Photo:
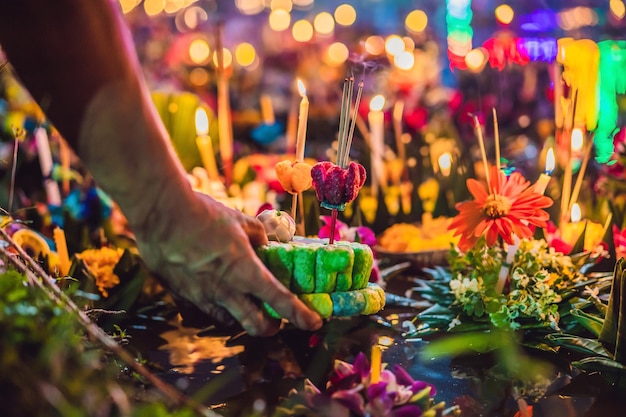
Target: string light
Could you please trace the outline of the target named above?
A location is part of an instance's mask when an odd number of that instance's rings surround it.
[[[448,55],[451,67],[456,67],[460,69],[467,69],[464,58],[472,49],[472,43],[473,31],[470,25],[473,14],[471,8],[471,0],[446,0],[446,19],[447,29]]]

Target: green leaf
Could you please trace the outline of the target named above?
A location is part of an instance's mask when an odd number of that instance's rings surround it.
[[[487,352],[493,350],[502,345],[501,332],[468,332],[445,337],[431,342],[425,346],[421,353],[424,358],[438,358],[450,356],[455,356],[466,353]]]
[[[597,337],[598,337],[602,329],[602,326],[604,322],[604,318],[599,317],[585,312],[579,309],[571,309],[570,312],[577,322],[590,331]]]
[[[573,361],[572,365],[579,369],[589,372],[605,372],[618,373],[622,375],[626,376],[626,367],[618,362],[608,358],[592,357],[588,357],[590,358],[585,358],[579,361]]]
[[[611,353],[599,342],[597,340],[585,338],[573,335],[563,334],[551,334],[546,336],[547,339],[557,345],[568,349],[586,354],[591,354],[608,358],[612,357]]]

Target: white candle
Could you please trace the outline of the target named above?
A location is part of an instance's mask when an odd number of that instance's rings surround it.
[[[200,153],[203,164],[211,180],[218,181],[219,177],[211,138],[208,134],[209,130],[209,125],[208,116],[204,108],[200,107],[196,110],[195,119],[197,136],[196,141],[197,146]]]
[[[377,196],[379,187],[383,183],[384,175],[383,159],[384,145],[384,115],[382,111],[385,101],[383,95],[378,95],[373,97],[370,103],[370,110],[368,115],[368,119],[370,132],[371,161],[372,175],[372,195]]]
[[[307,126],[309,106],[309,102],[307,96],[305,87],[301,80],[298,79],[298,89],[301,96],[300,106],[299,109],[298,126],[296,144],[296,161],[304,161],[304,156],[305,146]]]
[[[49,205],[60,206],[62,203],[60,191],[57,183],[50,178],[53,166],[53,162],[47,132],[42,126],[35,129],[34,133],[42,175],[44,179],[44,186],[46,190],[47,200]]]
[[[444,152],[439,156],[438,161],[439,170],[444,177],[448,177],[449,176],[451,172],[452,158],[451,154],[448,152]]]
[[[553,148],[549,148],[546,155],[546,161],[544,173],[541,174],[535,185],[534,191],[540,194],[544,194],[548,184],[551,178],[550,176],[555,166],[555,158]]]

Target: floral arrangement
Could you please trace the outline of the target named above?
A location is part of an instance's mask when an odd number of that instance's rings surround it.
[[[432,384],[414,379],[399,365],[394,366],[392,370],[383,369],[380,373],[380,380],[375,383],[369,361],[361,351],[356,357],[353,364],[339,360],[334,362],[334,371],[324,390],[319,389],[308,378],[304,383],[304,389],[300,392],[292,391],[286,406],[281,407],[277,414],[285,416],[301,415],[316,416],[341,415],[345,416],[352,415],[378,417],[392,416],[397,417],[409,416],[416,417],[430,415],[447,416],[458,415],[459,411],[457,407],[445,408],[445,402],[435,403],[436,389]]]
[[[437,331],[460,331],[494,327],[503,329],[540,328],[558,330],[562,303],[573,297],[577,290],[592,282],[583,272],[603,253],[599,252],[582,252],[576,255],[564,255],[542,238],[534,238],[537,233],[548,226],[549,215],[544,209],[552,205],[552,201],[520,174],[515,172],[508,176],[494,168],[487,186],[474,179],[468,179],[467,184],[474,200],[457,204],[458,214],[449,226],[460,237],[458,248],[452,248],[448,254],[450,268],[425,269],[434,279],[418,281],[422,285],[414,290],[433,301],[433,306],[419,314],[420,325],[416,329],[416,333],[427,334]]]

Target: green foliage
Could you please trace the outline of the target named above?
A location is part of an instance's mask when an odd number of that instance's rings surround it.
[[[0,274],[0,386],[2,386],[3,414],[14,417],[29,416],[58,416],[69,417],[106,416],[141,416],[182,417],[194,415],[191,411],[183,409],[171,413],[164,401],[158,401],[159,395],[132,383],[131,379],[120,373],[121,366],[116,363],[86,337],[77,316],[50,298],[42,289],[27,284],[23,275],[10,270]],[[142,403],[139,399],[150,396],[151,404]],[[118,335],[128,337],[119,327]]]

